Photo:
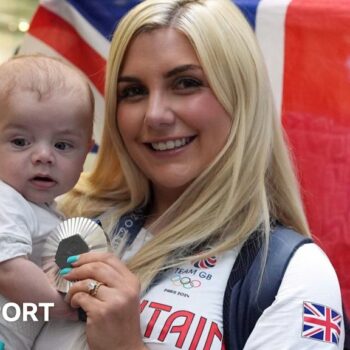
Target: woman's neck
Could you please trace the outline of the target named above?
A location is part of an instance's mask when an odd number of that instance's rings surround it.
[[[180,189],[162,189],[153,187],[152,202],[153,204],[148,217],[146,220],[145,225],[147,227],[149,226],[168,210],[168,209],[179,197],[183,193],[183,189],[179,190]]]

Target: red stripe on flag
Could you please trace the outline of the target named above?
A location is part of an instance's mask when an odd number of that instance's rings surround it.
[[[308,217],[313,233],[327,253],[335,267],[339,277],[348,310],[350,313],[350,274],[346,271],[350,265],[350,236],[348,232],[350,225],[350,59],[350,9],[348,0],[293,0],[287,11],[285,38],[285,62],[283,104],[283,122],[286,128],[297,163]]]
[[[97,52],[82,39],[72,25],[68,23],[60,17],[40,5],[32,20],[29,33],[47,44],[84,72],[93,83],[101,94],[103,94],[104,88],[105,65],[106,63],[104,58],[100,56]]]

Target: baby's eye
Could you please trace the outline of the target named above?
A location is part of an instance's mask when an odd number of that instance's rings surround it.
[[[61,141],[62,142],[56,142],[55,144],[55,148],[59,150],[66,150],[71,148],[74,146],[70,143]]]
[[[138,85],[134,85],[132,86],[128,86],[121,89],[118,95],[118,99],[120,100],[127,99],[131,99],[146,95],[147,94],[147,90],[145,87]]]
[[[195,88],[202,86],[203,84],[201,81],[195,78],[183,77],[179,78],[175,81],[175,88],[180,90],[184,89],[188,89]]]
[[[24,138],[16,138],[12,140],[11,139],[11,143],[15,146],[19,148],[27,146],[31,143],[30,142]]]

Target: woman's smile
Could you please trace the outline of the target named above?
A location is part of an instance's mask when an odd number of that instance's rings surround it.
[[[162,141],[147,143],[151,148],[152,150],[157,151],[163,152],[166,151],[171,151],[181,149],[186,146],[190,144],[195,138],[195,136],[191,136],[193,137],[184,137],[171,139]]]

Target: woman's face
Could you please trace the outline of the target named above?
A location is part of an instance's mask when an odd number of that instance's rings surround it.
[[[131,43],[125,57],[118,81],[118,97],[117,122],[122,138],[131,157],[148,179],[152,182],[155,193],[163,193],[169,196],[179,196],[189,184],[201,174],[214,159],[225,144],[229,134],[231,125],[230,118],[215,96],[209,85],[195,52],[186,37],[175,29],[163,28],[146,33],[139,34]]]

